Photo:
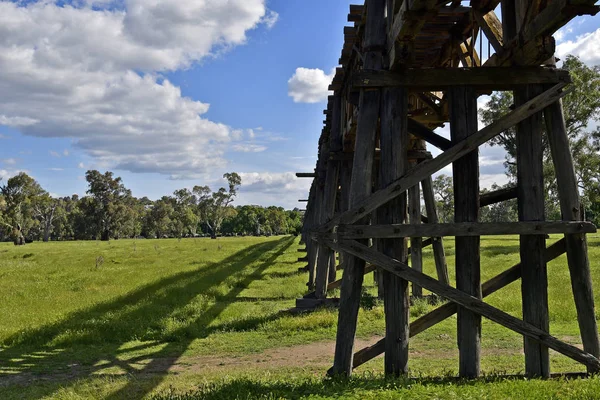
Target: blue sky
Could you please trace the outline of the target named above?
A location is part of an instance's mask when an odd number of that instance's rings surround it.
[[[222,185],[220,177],[227,170],[242,173],[244,183],[238,203],[274,204],[290,207],[298,206],[297,199],[305,197],[310,181],[294,179],[293,172],[314,169],[318,136],[321,131],[328,81],[340,55],[349,2],[341,0],[229,0],[173,0],[151,1],[144,0],[0,1],[0,177],[5,179],[24,170],[55,195],[85,194],[86,183],[83,177],[87,169],[113,170],[138,197],[158,198],[180,188],[199,184]],[[577,53],[590,65],[600,64],[599,17],[581,17],[558,33],[558,53]],[[482,183],[503,182],[503,153],[498,149],[482,148]]]

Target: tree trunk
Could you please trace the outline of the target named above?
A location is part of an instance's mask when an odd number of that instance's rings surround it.
[[[110,239],[110,231],[108,230],[106,230],[102,232],[101,237],[101,241],[109,241]]]

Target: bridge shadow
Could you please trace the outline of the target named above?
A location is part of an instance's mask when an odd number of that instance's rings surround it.
[[[242,331],[255,329],[264,323],[278,318],[278,314],[245,318],[218,324],[214,323],[227,307],[239,300],[235,300],[253,281],[261,279],[265,270],[293,244],[294,237],[284,237],[279,240],[253,245],[238,252],[217,263],[205,263],[201,268],[177,274],[145,286],[129,294],[88,309],[72,313],[66,319],[38,328],[18,333],[4,340],[0,354],[0,386],[14,384],[27,384],[39,377],[47,379],[46,371],[65,379],[84,378],[116,368],[131,374],[152,374],[160,379],[151,379],[152,383],[141,388],[135,387],[135,398],[141,398],[152,390],[195,339],[204,338],[217,331]],[[130,398],[132,388],[127,385],[108,398],[115,399]],[[123,353],[142,351],[144,355],[123,360]],[[49,395],[58,389],[59,385],[49,385],[44,395]],[[147,342],[134,347],[124,346],[131,341]],[[139,368],[139,363],[145,363],[143,369]]]

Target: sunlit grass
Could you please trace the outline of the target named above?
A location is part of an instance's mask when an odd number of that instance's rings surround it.
[[[229,381],[219,372],[198,374],[143,373],[148,363],[162,359],[183,360],[209,356],[238,357],[271,349],[336,339],[337,311],[326,309],[303,315],[290,315],[280,312],[294,306],[295,299],[306,293],[306,273],[298,273],[298,240],[290,237],[240,238],[165,240],[123,240],[107,242],[36,243],[21,247],[0,243],[0,398],[137,398],[156,393],[169,399],[168,386],[175,385],[177,394],[192,392],[203,398],[222,398],[238,389],[269,390],[288,394],[303,388],[324,397],[332,396],[339,387],[322,381],[324,366],[297,365],[271,368],[267,365],[247,370],[228,371]],[[412,339],[410,368],[413,376],[440,376],[457,374],[456,317],[452,317]],[[566,259],[564,255],[548,265],[551,333],[573,344],[579,344],[579,336]],[[482,369],[487,373],[523,373],[522,337],[489,321],[483,320]],[[481,238],[482,280],[486,280],[519,262],[518,238],[514,237]],[[380,304],[372,309],[360,311],[357,337],[365,339],[384,333],[384,308]],[[517,317],[521,316],[520,283],[516,282],[486,299],[492,304]],[[346,394],[360,398],[386,398],[392,389],[372,386],[365,379],[349,384]],[[438,390],[441,398],[476,397],[469,387],[436,385],[418,384],[424,394]],[[584,395],[591,386],[598,387],[598,379],[581,382],[548,383],[548,390]],[[594,282],[600,282],[600,236],[590,235],[590,258]],[[551,359],[553,372],[584,371],[582,366],[552,352]],[[53,382],[26,381],[27,390],[13,380],[8,387],[2,384],[4,378],[52,373]],[[364,365],[358,372],[374,374],[376,383],[382,370],[381,358]],[[512,387],[517,394],[522,382],[494,382],[498,399]],[[454,240],[445,239],[451,282],[454,278]],[[418,301],[410,313],[416,319],[436,306]],[[431,250],[424,251],[426,273],[436,275]],[[371,276],[366,276],[365,285],[371,294],[377,294]],[[267,369],[272,379],[266,379],[261,371]],[[595,291],[596,303],[600,302],[599,288]],[[392,390],[401,394],[403,389],[399,387]]]

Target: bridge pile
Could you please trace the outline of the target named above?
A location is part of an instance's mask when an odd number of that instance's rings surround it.
[[[524,336],[525,372],[527,376],[550,377],[549,348],[586,365],[588,372],[600,371],[600,351],[585,233],[597,231],[593,225],[582,221],[576,180],[560,99],[569,92],[570,74],[555,67],[553,34],[577,15],[596,14],[595,0],[472,0],[467,7],[465,2],[441,0],[366,0],[365,6],[351,5],[348,20],[354,24],[344,29],[345,42],[327,106],[315,172],[298,174],[313,180],[306,208],[303,236],[311,292],[297,303],[302,308],[339,301],[326,298],[329,290],[341,287],[335,357],[330,373],[350,375],[353,369],[384,352],[386,375],[407,374],[409,339],[456,313],[457,321],[460,377],[477,377],[480,373],[481,316],[487,318]],[[563,342],[549,334],[547,263],[566,252],[584,350]],[[480,195],[478,147],[514,126],[516,130],[518,178],[516,187]],[[384,303],[386,327],[385,340],[354,353],[354,341],[364,274],[375,271]],[[480,278],[480,235],[520,235],[520,263],[483,284]],[[542,123],[546,130],[558,183],[562,221],[545,221],[542,158]],[[455,215],[453,223],[438,224],[431,176],[450,164],[453,170]],[[513,110],[487,127],[478,128],[477,97],[495,91],[513,91]],[[520,279],[522,287],[523,320],[514,317],[484,302],[483,298]],[[515,198],[518,203],[519,223],[478,223],[480,207]],[[410,281],[413,296],[421,296],[424,288],[449,302],[410,324]],[[456,236],[456,286],[450,286],[442,237]],[[422,273],[422,247],[433,246],[437,277],[431,277]],[[548,233],[565,234],[563,239],[547,248],[546,239]],[[433,130],[449,125],[450,139],[441,136]],[[426,146],[438,147],[442,153],[433,159]],[[421,215],[421,192],[427,216]],[[342,280],[336,280],[337,269],[343,269]]]

